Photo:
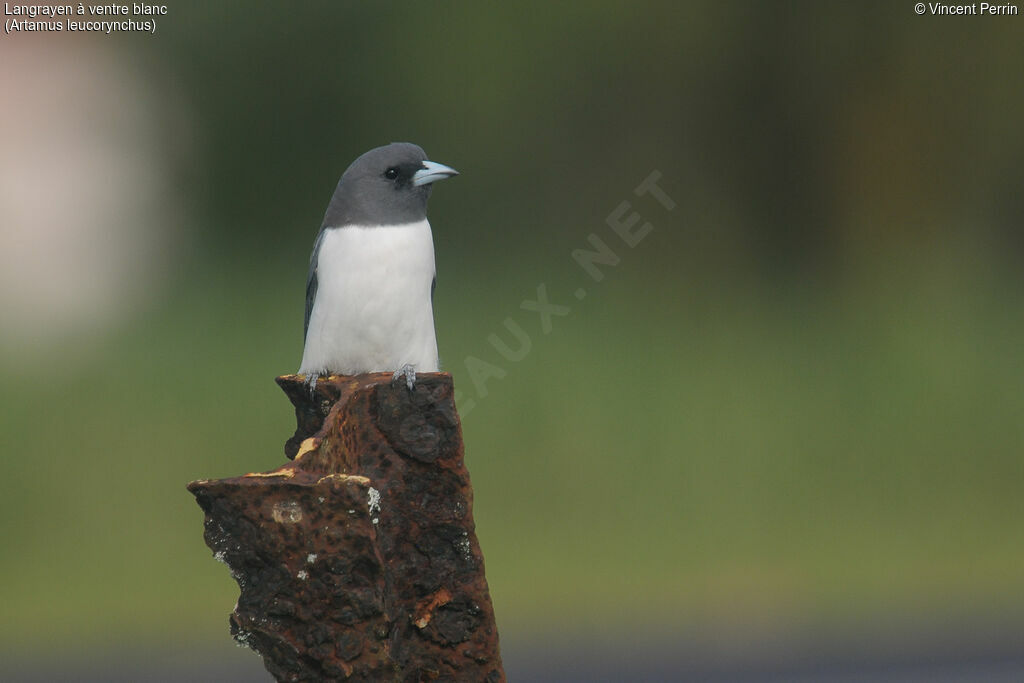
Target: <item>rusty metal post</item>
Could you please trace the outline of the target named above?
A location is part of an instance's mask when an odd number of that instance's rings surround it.
[[[494,617],[472,515],[473,492],[464,462],[460,422],[455,409],[451,376],[445,373],[420,374],[413,392],[402,383],[392,384],[390,372],[320,380],[312,397],[298,375],[276,379],[295,406],[298,427],[284,449],[292,461],[273,471],[220,480],[197,480],[188,486],[205,513],[205,539],[217,559],[225,561],[242,592],[229,621],[234,638],[259,653],[277,681],[505,681]]]

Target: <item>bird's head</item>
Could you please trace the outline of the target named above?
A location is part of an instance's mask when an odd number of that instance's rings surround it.
[[[367,151],[352,163],[341,177],[324,219],[324,225],[328,227],[347,225],[389,225],[416,222],[425,219],[427,203],[433,183],[458,174],[453,168],[428,160],[420,146],[409,143],[393,143]]]

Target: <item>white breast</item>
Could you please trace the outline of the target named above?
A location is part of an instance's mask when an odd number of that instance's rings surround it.
[[[318,258],[318,287],[309,323],[300,374],[353,374],[378,371],[393,371],[411,363],[417,372],[434,372],[439,369],[432,311],[431,290],[435,269],[432,236],[429,223],[424,221],[396,226],[348,226],[329,230],[323,237]]]

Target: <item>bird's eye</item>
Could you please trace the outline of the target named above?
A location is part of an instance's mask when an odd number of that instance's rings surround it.
[[[387,169],[384,173],[384,177],[390,180],[393,180],[397,178],[399,174],[399,171],[397,167],[392,167]]]

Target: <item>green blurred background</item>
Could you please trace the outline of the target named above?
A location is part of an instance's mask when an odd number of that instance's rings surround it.
[[[442,362],[459,389],[477,527],[507,658],[551,637],[673,642],[696,638],[730,647],[820,633],[924,632],[941,625],[1024,618],[1024,239],[1022,235],[1024,17],[918,17],[911,3],[596,2],[558,3],[174,3],[153,35],[18,34],[0,36],[0,345],[3,551],[0,557],[0,656],[51,664],[184,652],[236,658],[226,625],[238,588],[202,542],[202,516],[185,483],[278,467],[294,416],[272,377],[295,371],[301,356],[304,289],[309,250],[339,174],[362,151],[394,140],[411,140],[462,175],[436,188],[431,203],[438,271],[435,313]],[[621,259],[596,283],[571,257],[595,234]],[[654,227],[637,246],[627,247],[606,222],[623,201]],[[521,307],[540,287],[569,311],[544,332],[538,315]],[[487,339],[493,333],[514,347],[508,317],[531,337],[525,359],[506,361]],[[633,191],[654,170],[675,209]],[[495,365],[503,375],[474,383],[466,358]]]

